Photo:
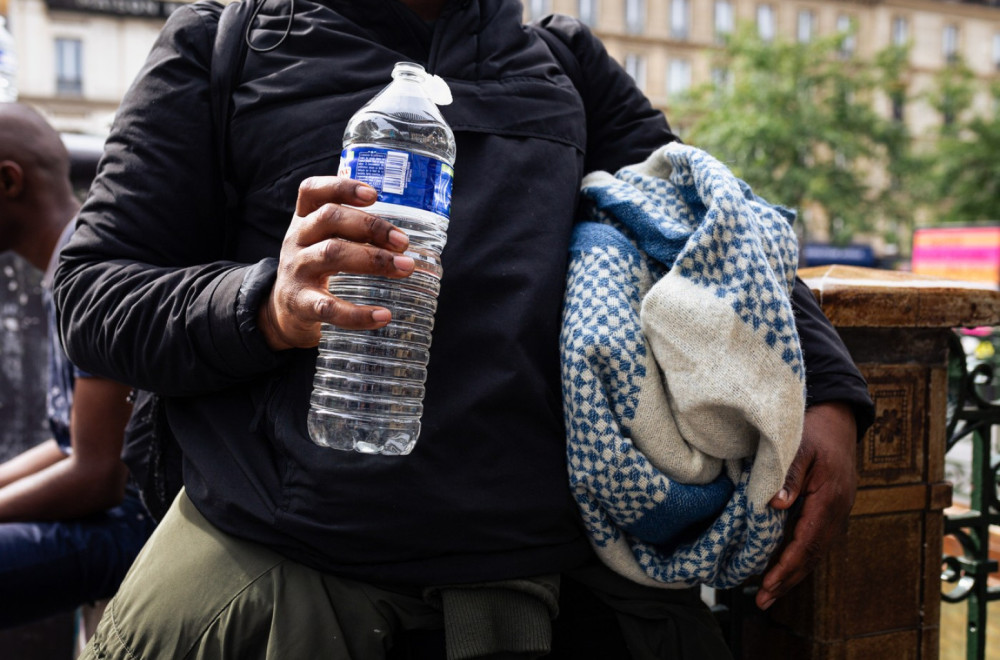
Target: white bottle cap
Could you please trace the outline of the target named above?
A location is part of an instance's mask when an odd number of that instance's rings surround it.
[[[448,105],[452,103],[453,99],[449,86],[442,78],[436,75],[428,75],[423,82],[424,89],[431,100],[438,106]]]

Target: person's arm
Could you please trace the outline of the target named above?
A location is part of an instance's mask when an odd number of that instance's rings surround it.
[[[27,476],[34,474],[66,458],[65,454],[54,439],[50,439],[21,453],[0,464],[0,489]]]
[[[129,387],[101,378],[77,378],[74,388],[74,397],[70,420],[71,454],[0,488],[0,521],[56,520],[76,518],[103,511],[121,502],[128,472],[120,457],[124,430],[132,407],[128,402]]]
[[[342,199],[361,204],[352,191],[349,196],[305,195],[313,204],[304,215],[320,214],[321,233],[308,235],[306,270],[321,261],[329,267],[324,271],[292,271],[304,262],[278,264],[277,253],[250,265],[226,260],[226,219],[222,175],[215,145],[209,78],[211,51],[221,7],[198,3],[180,8],[168,20],[142,69],[119,108],[94,185],[78,217],[76,231],[62,253],[53,283],[61,332],[69,358],[83,370],[166,396],[187,396],[215,392],[265,374],[284,364],[279,348],[316,346],[319,322],[303,324],[310,341],[285,342],[289,317],[267,316],[293,306],[320,305],[303,313],[350,328],[375,328],[388,321],[373,318],[373,308],[359,308],[325,294],[326,276],[341,271],[393,276],[404,276],[387,253],[400,251],[390,242],[388,223],[375,223],[369,214],[355,214],[337,205]],[[307,290],[275,288],[275,281],[309,282]]]
[[[855,417],[859,440],[874,420],[874,406],[868,392],[867,383],[854,363],[846,346],[833,326],[820,307],[814,294],[802,280],[797,278],[791,299],[805,364],[807,387],[807,408],[823,402],[839,401],[848,404]]]
[[[788,473],[784,487],[771,501],[771,505],[780,509],[789,509],[798,501],[799,506],[782,549],[764,576],[756,598],[756,604],[764,610],[803,579],[825,555],[835,538],[844,532],[855,495],[857,481],[856,460],[856,444],[874,420],[874,408],[864,379],[853,362],[848,351],[808,288],[801,280],[797,280],[792,299],[806,366],[807,390],[807,406],[800,449]]]
[[[801,507],[788,532],[789,537],[776,559],[765,574],[755,599],[759,608],[766,609],[808,575],[825,555],[835,539],[844,533],[850,511],[854,503],[857,481],[856,462],[857,426],[853,409],[844,402],[826,402],[813,405],[806,409],[801,446],[787,476],[784,488],[771,500],[771,507],[787,509],[801,499]]]
[[[54,296],[59,311],[60,330],[69,358],[84,371],[165,395],[191,395],[216,391],[271,370],[281,363],[255,330],[256,304],[273,283],[277,260],[265,259],[255,265],[224,261],[225,230],[222,176],[214,143],[209,84],[211,52],[220,7],[199,3],[179,8],[167,21],[143,68],[121,104],[106,145],[99,172],[78,218],[76,232],[63,250],[54,279]]]
[[[791,298],[806,366],[807,406],[800,449],[788,473],[783,490],[771,501],[771,505],[785,510],[801,499],[799,514],[791,523],[786,544],[765,576],[757,597],[758,606],[767,607],[803,579],[828,550],[835,537],[842,533],[853,502],[857,480],[855,456],[857,440],[873,422],[874,410],[866,384],[837,333],[804,283],[798,279]],[[581,91],[587,111],[588,132],[586,170],[616,171],[620,167],[644,160],[655,149],[676,138],[661,113],[654,111],[622,68],[613,62],[587,28],[574,19],[558,18],[546,23],[571,47],[582,67],[584,87]]]

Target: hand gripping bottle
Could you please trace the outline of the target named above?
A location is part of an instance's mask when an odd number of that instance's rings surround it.
[[[446,241],[456,149],[453,133],[436,107],[452,102],[445,82],[414,63],[397,63],[392,73],[392,82],[362,108],[348,121],[338,175],[364,181],[379,191],[378,201],[365,210],[385,218],[410,236],[409,255],[417,262],[412,276],[401,279],[341,273],[330,278],[330,290],[341,299],[354,303],[384,306],[392,312],[392,321],[382,329],[367,331],[349,330],[323,325],[308,419],[310,438],[320,446],[371,453],[408,455],[418,439],[433,320],[442,273],[440,255]]]

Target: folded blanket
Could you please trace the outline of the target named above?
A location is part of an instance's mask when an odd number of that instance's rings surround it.
[[[602,560],[619,573],[641,584],[678,587],[699,584],[728,589],[762,570],[781,540],[786,515],[766,504],[779,490],[800,442],[804,407],[804,368],[789,296],[794,283],[798,253],[790,211],[765,203],[716,159],[694,147],[670,143],[641,164],[624,168],[614,176],[599,171],[583,180],[582,218],[573,237],[561,339],[563,386],[570,482],[592,542]]]

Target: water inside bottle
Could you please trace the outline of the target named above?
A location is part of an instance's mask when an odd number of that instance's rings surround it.
[[[323,326],[308,420],[309,435],[317,445],[367,453],[408,454],[419,436],[434,317],[442,272],[440,256],[446,241],[450,210],[452,166],[455,158],[455,139],[435,104],[450,102],[450,94],[429,96],[425,71],[417,64],[399,63],[393,71],[393,81],[352,117],[345,131],[340,175],[362,179],[379,190],[380,201],[365,209],[390,221],[411,238],[407,254],[415,260],[415,273],[401,279],[340,273],[330,278],[330,291],[347,302],[387,307],[392,315],[391,323],[377,330],[355,331]],[[448,88],[439,78],[433,81],[440,93]]]

